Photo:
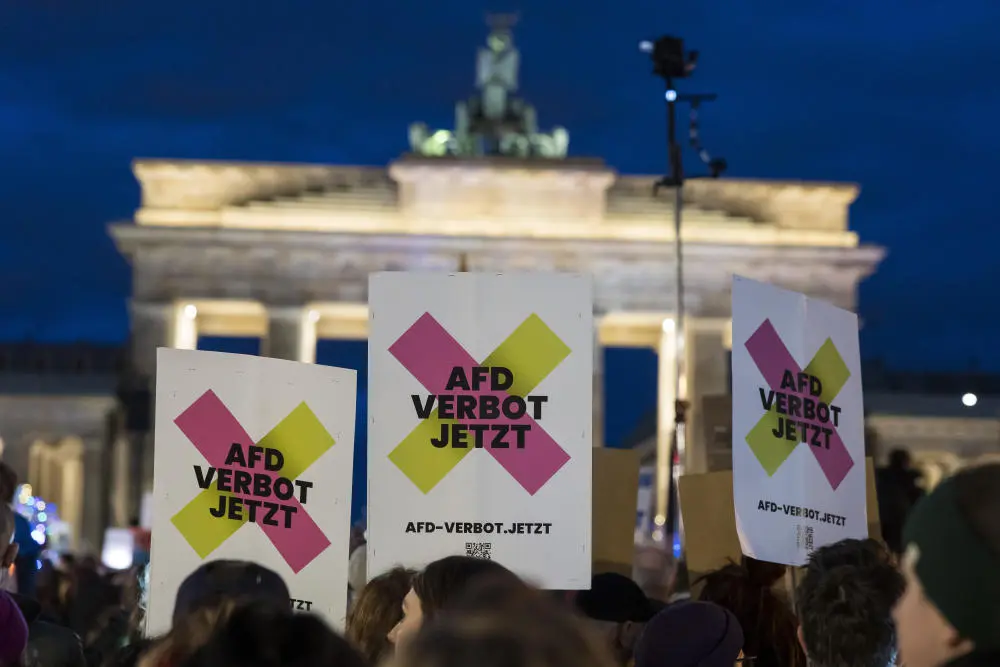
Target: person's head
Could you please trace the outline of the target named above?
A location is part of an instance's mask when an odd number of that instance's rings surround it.
[[[19,546],[15,541],[16,521],[14,511],[9,505],[0,504],[0,567],[4,573],[0,575],[0,580],[4,576],[16,559],[19,550]]]
[[[105,658],[103,662],[103,667],[138,667],[142,655],[154,645],[153,640],[146,638],[140,638],[118,648]]]
[[[175,667],[200,649],[228,619],[238,606],[233,599],[225,599],[212,606],[200,606],[187,613],[177,616],[171,629],[167,634],[155,640],[147,651],[140,657],[138,667]]]
[[[18,605],[12,596],[5,591],[0,591],[0,667],[19,667],[28,642],[28,625]]]
[[[895,656],[895,631],[891,617],[891,610],[903,592],[904,581],[887,549],[873,539],[859,540],[848,539],[819,549],[812,554],[796,591],[800,624],[799,635],[810,663],[815,667],[837,667],[845,664],[854,667],[885,667],[891,664]]]
[[[901,661],[909,667],[936,667],[970,653],[1000,654],[1000,500],[1000,464],[992,464],[964,470],[944,481],[916,506],[904,529],[905,553],[902,566],[907,588],[892,612],[897,630]]]
[[[361,589],[347,618],[346,629],[347,638],[354,642],[369,663],[374,664],[382,661],[392,651],[387,635],[402,620],[402,604],[404,598],[411,588],[414,571],[398,567],[376,577]]]
[[[175,625],[181,617],[204,608],[215,608],[225,601],[251,602],[260,601],[286,607],[290,606],[290,594],[286,584],[278,574],[260,565],[248,561],[232,560],[216,560],[201,565],[182,582],[176,594],[173,621]]]
[[[19,478],[15,470],[5,462],[0,462],[0,503],[5,504],[12,504],[19,484]]]
[[[745,654],[754,658],[756,667],[802,667],[806,662],[797,635],[797,624],[794,614],[786,600],[775,592],[773,587],[784,575],[786,567],[745,557],[741,564],[729,564],[701,578],[703,587],[698,598],[702,601],[714,603],[730,611],[737,619],[743,632],[744,642],[743,649]]]
[[[646,624],[658,610],[635,581],[623,575],[615,573],[603,573],[592,576],[590,589],[579,592],[574,601],[576,607],[605,640],[611,649],[619,664],[626,664],[631,660],[636,643]]]
[[[293,613],[287,604],[281,607],[265,603],[252,602],[236,608],[226,621],[219,625],[205,643],[182,662],[177,663],[177,667],[367,667],[363,658],[347,641],[332,631],[327,624],[314,615]]]
[[[398,646],[406,643],[420,628],[422,624],[446,608],[475,582],[487,578],[518,580],[516,576],[504,567],[493,561],[462,556],[449,556],[431,563],[413,578],[411,590],[405,596],[402,605],[403,616],[400,621],[388,634],[389,641]]]
[[[516,580],[480,580],[451,602],[447,609],[435,615],[407,645],[406,650],[398,654],[393,667],[529,667],[616,667],[607,648],[572,611],[551,596],[542,593]]]
[[[744,642],[743,633],[735,616],[725,608],[708,602],[694,601],[684,601],[670,605],[656,615],[648,624],[636,647],[635,658],[635,667],[735,667],[743,654],[742,647]]]
[[[889,467],[898,470],[909,470],[912,463],[911,455],[907,450],[901,449],[894,449],[889,454]]]

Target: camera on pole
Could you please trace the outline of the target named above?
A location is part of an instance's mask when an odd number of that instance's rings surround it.
[[[653,41],[644,41],[640,43],[640,50],[649,53],[654,66],[653,73],[669,82],[673,79],[685,78],[691,75],[697,65],[698,51],[685,52],[683,40],[672,36],[663,36]]]
[[[679,94],[674,85],[675,81],[690,77],[697,65],[698,51],[685,51],[683,40],[672,36],[663,36],[640,42],[640,50],[649,55],[653,65],[653,73],[665,83],[667,173],[654,184],[654,198],[662,188],[673,190],[674,256],[674,348],[674,396],[682,396],[681,379],[684,375],[685,296],[684,281],[684,258],[682,234],[684,172],[681,146],[677,140],[677,104],[686,103],[690,105],[688,142],[708,169],[711,178],[718,178],[728,167],[724,159],[711,156],[701,143],[697,114],[701,103],[715,100],[715,94]],[[676,488],[679,477],[684,474],[686,439],[686,404],[678,400],[675,405],[673,437],[668,447],[666,442],[658,442],[655,520],[654,540],[661,540],[668,534],[674,534],[677,556],[683,551],[683,531]]]

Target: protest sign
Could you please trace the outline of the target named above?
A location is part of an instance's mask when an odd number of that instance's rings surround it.
[[[355,423],[356,371],[260,357],[160,348],[157,357],[153,527],[148,634],[155,635],[170,629],[175,594],[183,579],[204,562],[222,559],[252,560],[280,574],[290,588],[292,608],[320,614],[334,625],[341,625],[346,611],[349,523]]]
[[[443,274],[391,272],[370,277],[368,574],[370,578],[397,564],[419,567],[447,555],[460,554],[493,559],[540,586],[569,590],[589,587],[591,568],[591,441],[593,334],[591,282],[588,277],[560,274]]]
[[[693,579],[722,567],[731,562],[739,563],[742,551],[734,513],[733,473],[730,469],[705,473],[684,475],[679,478],[678,487],[682,517],[685,529],[685,557]],[[869,521],[866,536],[881,541],[881,528],[878,517],[873,461],[870,457],[865,460],[865,498]]]
[[[733,282],[733,482],[736,524],[743,553],[759,560],[801,566],[814,549],[847,538],[865,538],[868,530],[865,500],[864,425],[857,315],[803,295],[735,276]]]

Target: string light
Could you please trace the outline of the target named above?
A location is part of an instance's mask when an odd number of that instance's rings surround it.
[[[57,510],[55,505],[33,495],[33,490],[30,484],[24,484],[19,489],[16,495],[15,510],[29,521],[31,528],[31,538],[40,545],[45,543],[53,525],[60,522]]]

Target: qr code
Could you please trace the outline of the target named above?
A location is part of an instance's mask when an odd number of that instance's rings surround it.
[[[797,525],[797,547],[804,550],[808,553],[812,553],[815,549],[814,540],[814,528],[811,526],[805,525]]]
[[[465,544],[466,550],[466,555],[470,557],[488,560],[492,560],[492,544],[488,542],[472,543],[470,542]]]

